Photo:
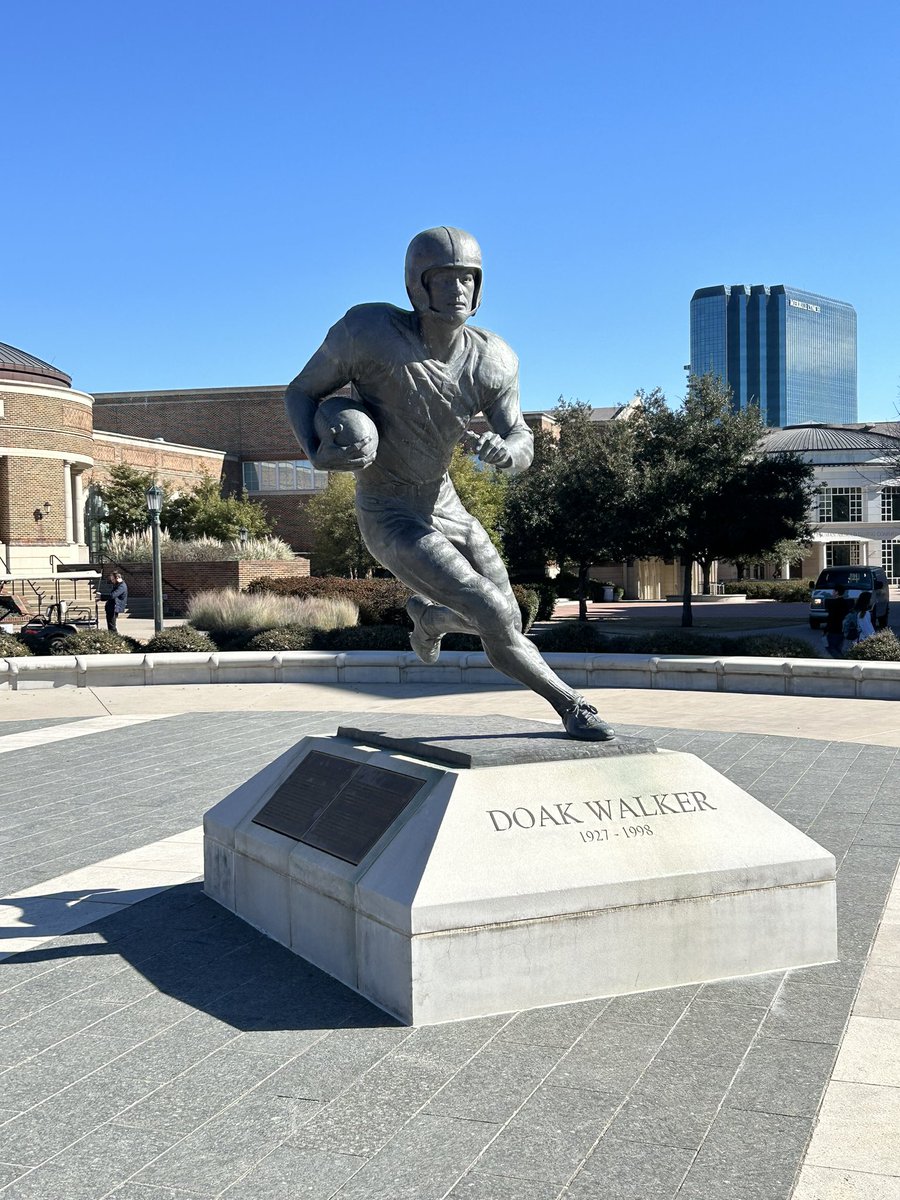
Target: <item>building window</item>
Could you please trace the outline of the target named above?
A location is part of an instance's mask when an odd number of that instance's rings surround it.
[[[853,487],[832,487],[822,489],[818,496],[818,505],[817,520],[821,522],[849,522],[862,520],[862,489]]]
[[[826,546],[826,566],[860,566],[859,553],[860,542],[828,542]]]
[[[883,487],[881,495],[882,499],[881,519],[884,521],[900,521],[900,487],[896,486]]]
[[[900,540],[889,541],[885,539],[882,543],[882,563],[891,585],[900,585]]]
[[[244,462],[242,466],[244,487],[249,494],[268,492],[315,492],[324,490],[328,484],[328,472],[314,470],[309,462],[305,460],[293,461],[263,462]]]

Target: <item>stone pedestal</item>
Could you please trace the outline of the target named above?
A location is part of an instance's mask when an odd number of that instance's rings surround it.
[[[206,894],[408,1024],[427,1024],[609,995],[635,992],[827,962],[837,956],[833,856],[696,757],[627,739],[609,745],[572,742],[547,725],[504,718],[386,717],[364,715],[334,737],[307,737],[205,814]]]

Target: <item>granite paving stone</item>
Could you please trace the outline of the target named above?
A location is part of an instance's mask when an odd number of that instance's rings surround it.
[[[734,1074],[732,1066],[689,1059],[677,1060],[658,1058],[648,1067],[612,1123],[609,1132],[614,1137],[641,1143],[662,1144],[696,1149],[700,1146],[718,1110]]]
[[[278,1097],[251,1091],[162,1154],[135,1175],[135,1182],[149,1185],[185,1188],[201,1196],[216,1196],[242,1178],[297,1132],[320,1108],[319,1102],[291,1097]],[[264,1189],[256,1195],[269,1195]]]
[[[854,998],[854,992],[848,988],[825,987],[791,979],[786,981],[765,1017],[760,1032],[762,1038],[826,1043],[834,1046],[840,1041]]]
[[[556,1045],[567,1048],[573,1045],[607,1008],[610,1001],[601,999],[519,1012],[506,1022],[497,1034],[499,1041],[516,1041],[531,1045]]]
[[[336,1030],[271,1075],[266,1081],[263,1089],[274,1095],[293,1096],[324,1101],[330,1100],[359,1079],[377,1062],[412,1035],[410,1028],[387,1026],[383,1028],[350,1028]]]
[[[236,1098],[273,1073],[275,1065],[269,1057],[236,1052],[227,1046],[200,1061],[188,1072],[161,1086],[153,1081],[151,1093],[118,1115],[120,1124],[175,1134],[184,1134],[192,1131],[231,1104]]]
[[[699,985],[665,989],[613,998],[603,1012],[602,1025],[672,1025],[680,1018],[699,991]]]
[[[465,1175],[447,1195],[447,1200],[557,1200],[560,1191],[557,1185],[543,1182],[495,1176],[476,1168]]]
[[[4,1200],[99,1200],[121,1181],[166,1149],[171,1141],[159,1134],[107,1125],[77,1142],[45,1164],[20,1177],[4,1195]]]
[[[135,1047],[128,1050],[119,1061],[120,1069],[138,1077],[163,1083],[171,1080],[224,1046],[231,1043],[235,1050],[257,1052],[257,1048],[249,1044],[239,1044],[240,1035],[234,1028],[200,1014],[195,1014],[142,1041]],[[97,1034],[98,1038],[105,1038],[104,1034]]]
[[[0,1162],[0,1189],[21,1176],[28,1168],[23,1166]]]
[[[118,1058],[125,1048],[122,1043],[104,1038],[88,1037],[77,1037],[67,1039],[31,1058],[0,1073],[0,1109],[15,1108],[22,1110],[32,1107],[88,1075],[96,1069]]]
[[[557,1064],[563,1052],[560,1047],[527,1046],[519,1045],[512,1056],[501,1046],[492,1043],[473,1058],[436,1093],[425,1111],[430,1115],[442,1114],[484,1122],[502,1123],[512,1116]]]
[[[707,1062],[733,1066],[736,1070],[767,1012],[760,1008],[743,1006],[730,1006],[699,999],[693,1002],[681,1020],[672,1031],[660,1053],[667,1058],[685,1056],[689,1058],[702,1058]]]
[[[180,1189],[163,1188],[128,1182],[108,1193],[110,1200],[114,1197],[117,1200],[205,1200],[205,1197],[198,1197],[197,1193]]]
[[[678,1196],[678,1200],[768,1200],[788,1200],[796,1172],[813,1126],[810,1119],[760,1113],[728,1108],[721,1111],[687,1175]]]
[[[14,1146],[15,1159],[28,1166],[38,1166],[70,1145],[124,1111],[149,1093],[155,1085],[146,1081],[122,1076],[111,1066],[99,1070],[21,1114],[2,1126],[4,1141]]]
[[[746,1006],[768,1008],[785,977],[785,972],[773,972],[766,974],[706,983],[702,985],[697,998],[702,1001],[719,1002],[727,1006]]]
[[[609,1123],[622,1101],[617,1094],[592,1093],[545,1085],[532,1095],[486,1150],[479,1161],[479,1168],[491,1174],[564,1184],[579,1166]]]
[[[499,1130],[498,1125],[476,1120],[464,1120],[446,1116],[421,1114],[410,1122],[346,1184],[334,1194],[340,1200],[441,1200],[473,1163]]]
[[[268,1200],[324,1200],[336,1194],[336,1189],[363,1166],[365,1160],[334,1152],[302,1150],[282,1145],[260,1162],[250,1174],[230,1187],[222,1194],[223,1200],[256,1200],[263,1195]]]
[[[625,1093],[631,1088],[657,1053],[669,1033],[668,1027],[654,1025],[650,1026],[613,1026],[591,1029],[591,1039],[585,1037],[569,1051],[552,1073],[548,1081],[554,1085],[600,1092],[618,1091]]]
[[[608,1133],[601,1140],[560,1200],[671,1200],[695,1158],[695,1151],[668,1145],[651,1145],[617,1138]],[[707,1200],[714,1200],[712,1192]]]
[[[725,1100],[726,1105],[736,1108],[797,1117],[814,1117],[835,1060],[836,1048],[833,1044],[802,1041],[780,1041],[776,1043],[760,1040],[752,1047],[737,1074]]]

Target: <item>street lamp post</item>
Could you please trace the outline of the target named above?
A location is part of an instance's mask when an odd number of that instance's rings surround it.
[[[146,491],[146,500],[151,524],[152,550],[153,600],[154,628],[155,633],[160,633],[163,628],[163,609],[162,576],[160,541],[160,516],[164,493],[155,481]]]

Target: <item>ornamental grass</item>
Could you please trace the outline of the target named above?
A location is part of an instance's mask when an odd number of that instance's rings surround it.
[[[217,640],[223,635],[234,635],[251,630],[260,631],[287,625],[329,629],[355,625],[358,618],[358,607],[346,598],[332,596],[303,599],[266,593],[243,593],[233,588],[196,592],[188,601],[188,620],[193,627],[208,632]]]
[[[288,544],[276,537],[249,538],[245,544],[237,540],[222,540],[206,536],[184,541],[175,540],[165,531],[160,532],[160,551],[162,560],[172,562],[249,561],[274,561],[293,560],[295,556]],[[149,530],[138,534],[112,534],[106,545],[106,556],[113,562],[148,563],[152,562],[152,538]]]

